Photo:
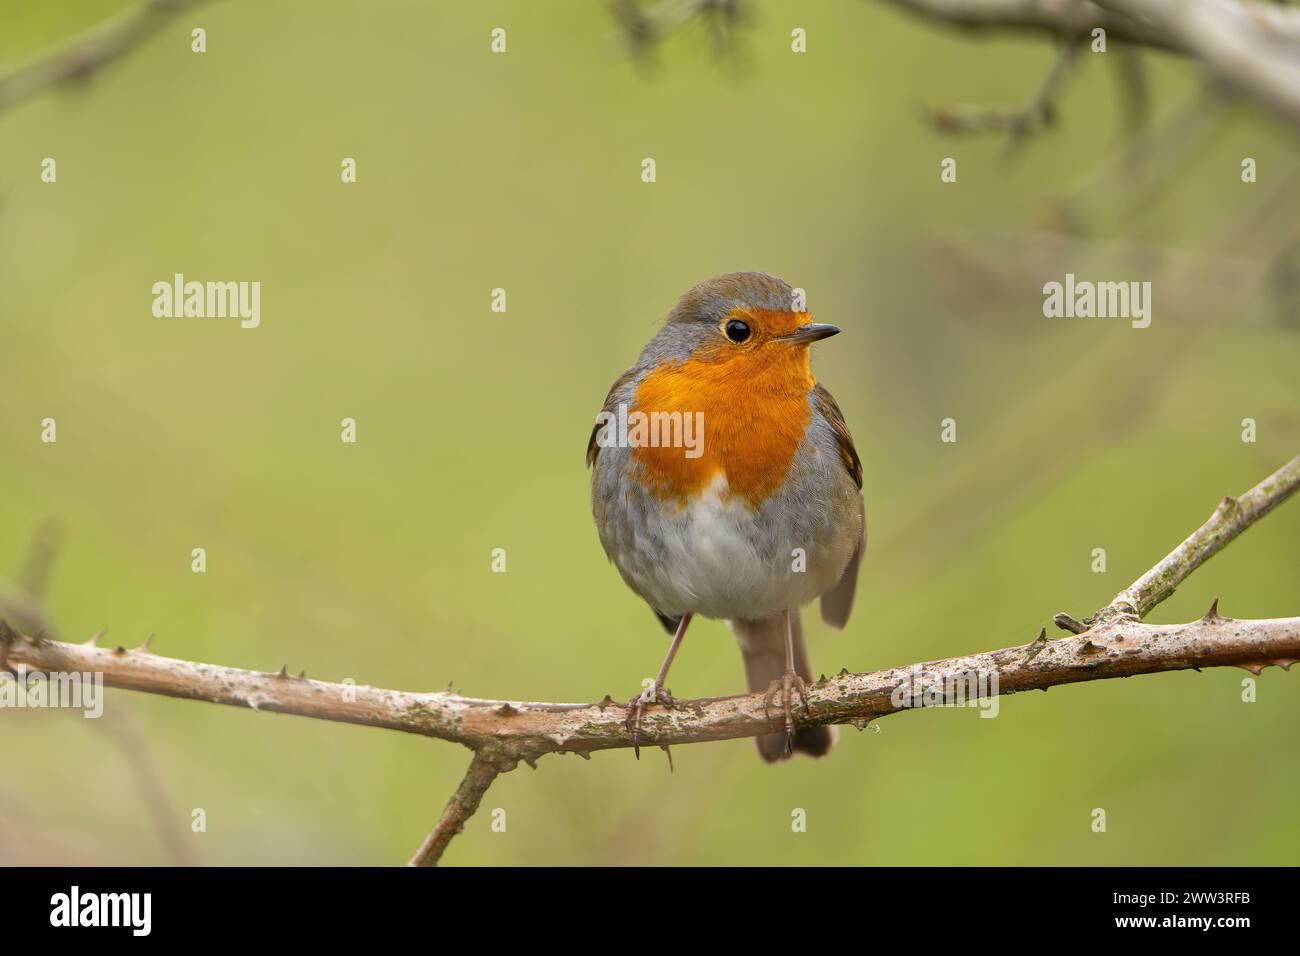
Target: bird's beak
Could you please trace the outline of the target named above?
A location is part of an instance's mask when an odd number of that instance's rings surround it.
[[[837,326],[818,323],[808,323],[797,328],[794,332],[777,338],[772,341],[799,344],[807,344],[836,335],[842,331]]]

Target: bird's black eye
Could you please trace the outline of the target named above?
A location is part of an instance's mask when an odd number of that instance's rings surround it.
[[[736,343],[742,343],[750,337],[751,331],[747,323],[736,319],[732,319],[727,322],[725,326],[725,334],[732,341]]]

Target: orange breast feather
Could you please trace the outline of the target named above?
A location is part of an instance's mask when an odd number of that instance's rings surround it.
[[[644,377],[636,392],[633,412],[703,413],[703,442],[700,457],[688,457],[683,447],[634,447],[632,454],[641,464],[652,491],[663,500],[677,500],[681,505],[710,486],[720,473],[725,477],[730,495],[744,498],[752,507],[758,505],[780,486],[812,417],[807,395],[816,383],[809,366],[807,348],[766,347],[750,355],[707,354],[679,363],[667,363]]]

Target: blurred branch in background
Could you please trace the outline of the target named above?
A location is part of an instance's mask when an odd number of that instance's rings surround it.
[[[1055,0],[887,0],[899,7],[953,25],[971,29],[1026,29],[1046,32],[1077,42],[1091,42],[1093,29],[1104,29],[1107,38],[1181,54],[1200,63],[1206,69],[1294,125],[1300,126],[1300,9],[1247,0]]]
[[[1091,42],[1093,30],[1104,29],[1107,39],[1174,52],[1196,60],[1215,76],[1300,127],[1300,9],[1248,0],[1054,0],[884,0],[910,12],[955,27],[971,30],[1027,30],[1051,34],[1061,41],[1061,56],[1029,106],[1019,112],[971,117],[945,110],[935,114],[942,128],[954,131],[1005,129],[1017,137],[1035,124],[1050,122],[1053,98],[1081,43]],[[148,0],[106,24],[95,27],[48,54],[0,78],[0,112],[44,90],[87,77],[128,53],[180,14],[206,0]],[[704,25],[719,52],[728,48],[735,33],[751,19],[753,0],[612,0],[610,9],[636,55],[646,55],[656,43],[693,22]]]
[[[941,129],[953,132],[1004,130],[1017,137],[1033,126],[1051,121],[1052,101],[1080,45],[1094,42],[1093,30],[1104,30],[1106,40],[1176,53],[1193,60],[1215,76],[1295,126],[1300,127],[1300,9],[1249,0],[963,0],[883,0],[934,22],[970,31],[1026,31],[1049,34],[1062,42],[1062,55],[1028,108],[1010,113],[939,110],[934,116]],[[752,3],[735,0],[616,0],[610,6],[635,55],[644,55],[657,42],[697,20],[704,23],[717,39],[725,40],[746,21]],[[1130,80],[1134,77],[1132,61],[1121,64]]]
[[[1174,172],[1206,149],[1214,136],[1221,133],[1232,112],[1228,108],[1240,98],[1217,79],[1208,77],[1194,95],[1169,119],[1152,129],[1134,128],[1128,140],[1056,209],[1056,216],[1065,228],[1078,232],[1084,231],[1099,208],[1103,208],[1118,196],[1125,205],[1118,218],[1119,223],[1128,224],[1152,207],[1180,178]]]
[[[38,58],[33,62],[0,77],[0,112],[10,109],[44,90],[87,79],[110,63],[123,57],[174,19],[178,14],[201,4],[207,0],[148,0],[118,17],[84,32],[57,49]]]
[[[1057,120],[1057,101],[1082,52],[1098,48],[1094,31],[1102,30],[1121,105],[1125,143],[1075,194],[1055,202],[1049,226],[1073,235],[1096,234],[1098,212],[1119,204],[1119,222],[1127,225],[1151,208],[1179,177],[1169,172],[1190,165],[1233,114],[1227,107],[1245,101],[1265,107],[1291,127],[1300,127],[1300,8],[1249,0],[907,0],[883,1],[928,21],[968,32],[1028,32],[1046,36],[1057,44],[1057,56],[1036,90],[1020,108],[937,106],[927,109],[927,119],[938,131],[953,134],[995,133],[1007,136],[1009,153]],[[697,22],[708,24],[720,53],[737,31],[753,20],[758,0],[616,0],[610,5],[634,55],[645,57],[657,43]],[[1178,114],[1155,129],[1146,128],[1153,112],[1143,52],[1157,50],[1183,56],[1201,67],[1204,78],[1200,92]],[[1299,234],[1292,219],[1279,224],[1277,240],[1262,254],[1268,261],[1250,283],[1281,303],[1277,313],[1291,326],[1300,296]],[[1272,208],[1284,207],[1296,190],[1296,175],[1284,175],[1271,198]],[[982,241],[971,248],[978,257],[984,248]]]
[[[596,704],[560,704],[474,699],[451,693],[414,693],[291,677],[286,666],[273,674],[161,657],[152,652],[149,642],[136,649],[98,647],[97,637],[79,645],[18,634],[0,621],[0,665],[24,673],[101,673],[105,685],[163,695],[404,731],[463,744],[475,752],[468,773],[412,862],[434,865],[499,774],[552,753],[575,753],[586,758],[598,750],[633,748],[638,743],[628,724],[629,708],[607,697]],[[824,677],[808,690],[798,727],[847,723],[862,728],[870,721],[915,706],[899,696],[899,688],[924,686],[937,675],[995,675],[988,697],[1079,682],[1209,666],[1241,665],[1255,673],[1273,663],[1288,669],[1300,656],[1300,618],[1233,620],[1220,616],[1216,602],[1202,619],[1187,624],[1149,625],[1140,620],[1203,563],[1300,489],[1299,455],[1238,499],[1225,498],[1209,521],[1084,624],[1062,613],[1056,623],[1078,636],[1048,642],[1045,629],[1027,645],[869,673]],[[781,731],[785,715],[769,711],[765,693],[687,701],[649,711],[641,723],[645,739],[667,751],[670,745],[747,737]]]
[[[750,21],[753,5],[750,0],[655,0],[649,4],[637,0],[610,0],[610,11],[623,31],[633,55],[644,58],[650,54],[657,43],[678,30],[694,22],[703,24],[711,36],[716,52],[721,53],[731,47],[736,30]]]
[[[1051,402],[1073,423],[1068,430],[1017,428],[1014,418],[1004,422],[1005,437],[997,456],[974,461],[969,467],[942,475],[939,488],[924,497],[925,508],[886,531],[883,546],[892,557],[876,578],[881,587],[899,586],[927,573],[929,528],[945,526],[951,541],[972,540],[1004,520],[1017,504],[1069,473],[1077,461],[1139,432],[1161,408],[1148,396],[1164,393],[1168,383],[1187,373],[1183,364],[1229,315],[1235,329],[1295,329],[1300,287],[1296,223],[1300,217],[1300,165],[1274,174],[1269,185],[1254,190],[1204,248],[1192,250],[1162,238],[1136,241],[1137,227],[1124,230],[1124,240],[1098,241],[1071,232],[1097,233],[1100,224],[1071,207],[1049,217],[1069,219],[1072,230],[936,231],[925,243],[927,261],[933,263],[930,310],[959,313],[963,327],[1019,340],[1048,333],[1051,323],[1029,324],[1018,321],[1026,290],[1041,290],[1044,278],[1070,272],[1100,274],[1139,271],[1162,290],[1162,308],[1176,316],[1185,333],[1168,340],[1158,364],[1136,351],[1081,353],[1070,358],[1068,383],[1038,399]],[[1085,191],[1088,216],[1098,216],[1101,195],[1123,184],[1122,158],[1108,176],[1110,190],[1099,181]],[[1146,160],[1164,171],[1198,151],[1184,140],[1190,152],[1176,158],[1171,150],[1153,152]],[[1077,402],[1079,383],[1105,380],[1109,386],[1094,391],[1087,402]],[[1198,103],[1220,103],[1207,89],[1193,99]],[[1022,464],[1009,476],[1003,463],[1008,459]],[[970,497],[990,503],[981,509],[969,508]],[[1139,215],[1130,205],[1123,216]],[[1209,126],[1223,118],[1218,110]]]
[[[1223,80],[1281,116],[1293,125],[1300,126],[1300,11],[1286,6],[1241,0],[1098,0],[1100,5],[1116,13],[1151,26],[1172,40],[1171,48],[1198,60]]]

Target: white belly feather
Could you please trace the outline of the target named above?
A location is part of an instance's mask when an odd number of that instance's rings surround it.
[[[726,478],[720,472],[709,487],[680,510],[667,508],[645,515],[645,537],[654,540],[659,559],[648,566],[626,555],[615,555],[615,563],[622,567],[636,588],[657,610],[674,615],[688,611],[714,618],[753,619],[807,603],[834,583],[837,569],[824,567],[809,551],[811,543],[790,543],[762,530],[743,498],[729,496]],[[802,547],[807,555],[805,568],[799,571],[793,548]]]

